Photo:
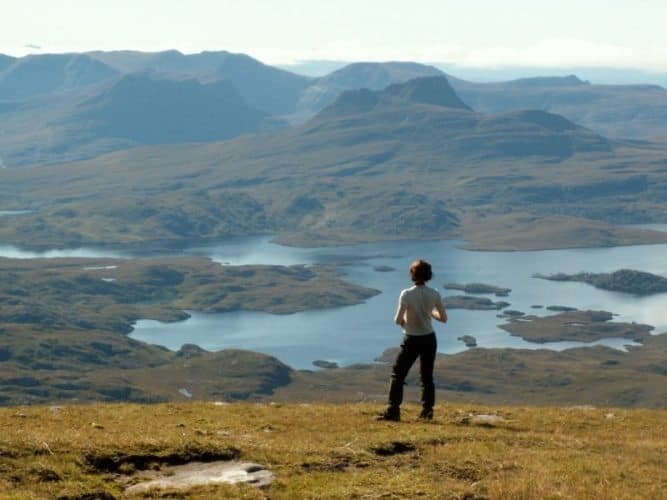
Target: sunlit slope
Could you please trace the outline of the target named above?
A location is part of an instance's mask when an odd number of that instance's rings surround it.
[[[236,459],[257,463],[274,472],[275,482],[261,491],[248,486],[210,486],[181,490],[177,498],[348,498],[371,496],[406,498],[517,498],[534,499],[564,497],[588,499],[663,498],[667,482],[665,452],[667,431],[665,411],[625,410],[610,408],[564,407],[543,408],[437,405],[434,422],[417,422],[418,407],[407,405],[401,423],[378,423],[372,419],[382,406],[363,404],[331,405],[216,405],[209,403],[145,406],[121,405],[9,408],[0,410],[0,424],[5,431],[0,435],[0,495],[10,498],[122,498],[124,489],[151,474],[168,474],[169,464]]]

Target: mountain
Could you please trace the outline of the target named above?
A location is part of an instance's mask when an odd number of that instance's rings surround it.
[[[498,113],[521,109],[539,109],[563,115],[572,121],[606,136],[616,138],[647,139],[667,136],[667,91],[658,85],[593,85],[572,75],[566,77],[553,77],[529,78],[497,83],[476,83],[455,79],[451,80],[452,86],[465,102],[476,110],[486,113]]]
[[[15,61],[15,58],[13,57],[2,54],[0,54],[0,72],[4,70],[4,69]]]
[[[466,158],[495,158],[534,155],[548,157],[566,158],[577,152],[609,152],[613,148],[609,141],[579,126],[560,116],[537,110],[514,112],[488,116],[473,112],[455,93],[445,76],[416,78],[404,84],[394,84],[381,91],[358,90],[345,92],[330,106],[324,109],[307,127],[322,132],[335,130],[341,136],[360,135],[365,136],[374,127],[398,139],[402,136],[410,137],[410,141],[426,144],[431,140],[437,143],[442,152],[459,160]]]
[[[113,77],[117,74],[115,70],[103,63],[84,54],[54,54],[29,56],[14,60],[0,74],[0,100],[23,99],[39,95],[75,89],[95,84]]]
[[[171,245],[194,244],[182,227],[207,212],[215,220],[226,217],[219,200],[236,200],[257,216],[241,227],[227,222],[207,224],[197,231],[198,242],[229,235],[278,233],[290,243],[326,243],[404,238],[465,238],[487,248],[501,244],[498,235],[503,235],[502,247],[571,246],[647,241],[656,235],[615,228],[611,224],[661,220],[667,184],[664,168],[667,152],[662,146],[608,140],[560,116],[538,110],[486,115],[471,110],[453,93],[446,77],[416,79],[378,91],[349,91],[305,125],[258,136],[245,136],[227,141],[133,149],[84,162],[28,172],[1,171],[0,193],[7,203],[37,212],[3,221],[0,239],[30,246],[50,246],[75,241],[82,245]]]
[[[440,76],[444,74],[435,67],[409,62],[388,62],[386,63],[354,63],[348,65],[314,81],[300,96],[297,105],[298,121],[303,121],[335,101],[339,94],[345,90],[362,89],[379,90],[395,83],[402,83],[415,78],[426,76]]]
[[[241,95],[250,106],[270,114],[280,115],[294,112],[299,94],[310,84],[311,78],[299,75],[264,64],[255,59],[243,54],[236,54],[224,51],[214,52],[204,52],[189,55],[173,50],[163,52],[149,53],[130,51],[102,52],[91,52],[91,56],[110,65],[122,73],[151,71],[171,77],[195,77],[205,82],[223,79],[234,84]]]
[[[140,144],[158,144],[221,140],[257,130],[266,114],[249,107],[230,83],[224,81],[202,84],[194,79],[176,81],[135,74],[122,77],[114,85],[81,104],[69,120],[75,126],[82,124],[96,136],[128,139]]]

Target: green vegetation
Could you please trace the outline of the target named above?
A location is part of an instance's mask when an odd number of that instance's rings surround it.
[[[584,282],[601,289],[643,296],[663,293],[667,293],[667,278],[646,272],[624,269],[610,273],[586,273],[584,272],[570,275],[562,273],[550,275],[535,275],[537,278],[555,281]]]
[[[494,294],[499,297],[505,297],[509,295],[511,291],[511,289],[480,283],[461,284],[453,283],[444,284],[445,289],[461,290],[467,294]]]
[[[499,310],[509,306],[509,303],[502,301],[493,302],[489,298],[463,295],[456,296],[447,296],[442,299],[447,309],[489,310]]]
[[[223,142],[138,148],[85,161],[37,169],[0,170],[0,193],[6,210],[35,210],[28,214],[7,218],[0,229],[0,241],[33,248],[96,246],[161,248],[216,241],[229,235],[278,234],[281,242],[304,245],[403,239],[452,238],[466,240],[469,248],[508,250],[666,242],[667,233],[619,227],[612,224],[667,220],[664,198],[667,175],[664,165],[667,149],[657,144],[612,142],[549,113],[511,113],[489,117],[455,105],[454,96],[431,86],[427,79],[369,94],[374,107],[345,98],[305,125],[257,137],[242,137]]]
[[[242,309],[284,314],[315,308],[324,308],[359,303],[378,292],[343,282],[332,267],[222,266],[204,258],[176,258],[125,260],[99,259],[38,259],[24,260],[0,259],[0,319],[3,342],[0,351],[0,404],[6,404],[75,399],[152,401],[170,399],[185,385],[195,396],[205,385],[207,394],[219,394],[236,400],[257,393],[268,393],[272,387],[288,382],[290,369],[272,357],[233,351],[210,353],[190,348],[176,353],[129,339],[126,335],[135,321],[142,318],[172,321],[187,318],[186,310],[220,312]],[[188,377],[194,377],[195,386],[187,385]]]
[[[562,77],[548,77],[526,78],[513,81],[488,83],[478,83],[449,78],[453,86],[462,99],[474,109],[486,113],[498,113],[519,109],[541,109],[564,116],[574,122],[591,129],[605,136],[624,139],[652,139],[667,136],[667,128],[664,121],[667,92],[659,85],[597,85],[581,80],[573,75]]]
[[[3,344],[0,350],[1,405],[70,401],[181,401],[186,399],[328,401],[384,400],[389,368],[383,364],[357,365],[322,371],[296,371],[267,355],[231,350],[207,352],[194,346],[184,346],[178,353],[127,338],[130,325],[140,317],[170,321],[185,318],[184,310],[225,311],[243,308],[283,313],[309,308],[358,303],[376,292],[343,282],[330,267],[220,266],[200,257],[131,260],[83,259],[0,260],[3,277],[0,293]],[[533,341],[584,340],[616,336],[640,340],[645,343],[626,352],[600,347],[575,349],[562,352],[480,348],[458,354],[437,356],[436,375],[440,400],[492,403],[539,404],[612,404],[618,406],[667,406],[667,335],[649,336],[649,326],[608,322],[609,314],[568,313],[546,318],[508,324],[505,328]]]
[[[605,338],[621,337],[641,342],[651,335],[652,326],[634,323],[628,323],[608,322],[614,317],[611,313],[604,311],[571,311],[545,317],[525,316],[499,327],[506,331],[527,341],[542,343],[560,341],[577,341],[590,342]]]
[[[477,341],[475,337],[473,336],[468,335],[464,335],[462,336],[457,338],[457,340],[464,342],[464,344],[468,347],[476,347],[477,345]]]
[[[545,349],[489,349],[482,346],[452,355],[438,354],[435,365],[435,378],[438,401],[454,401],[463,403],[533,405],[584,405],[667,408],[667,334],[644,337],[642,345],[629,347],[627,352],[601,346],[575,348],[558,352]],[[317,372],[294,372],[291,383],[277,388],[271,400],[303,402],[321,401],[346,402],[362,400],[383,403],[386,399],[386,392],[392,364],[398,349],[389,349],[377,360],[383,364],[358,365]],[[419,377],[416,368],[408,378],[406,392],[409,401],[419,401]]]
[[[276,481],[265,490],[229,485],[198,487],[185,492],[168,491],[155,492],[151,498],[359,498],[376,495],[405,498],[544,498],[557,497],[597,499],[661,498],[667,483],[664,458],[667,433],[665,411],[582,407],[540,408],[443,404],[436,405],[434,422],[416,422],[417,406],[406,405],[403,423],[380,423],[372,421],[381,405],[359,404],[331,405],[252,405],[241,403],[219,406],[209,402],[193,404],[133,405],[94,405],[55,407],[9,408],[0,410],[0,496],[19,500],[37,498],[120,498],[124,489],[158,470],[168,471],[168,465],[198,461],[240,459],[261,464],[276,474]]]

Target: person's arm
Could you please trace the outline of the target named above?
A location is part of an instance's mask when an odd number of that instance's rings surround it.
[[[399,304],[394,320],[394,322],[398,325],[402,327],[405,325],[405,319],[406,307],[404,304],[400,303]]]
[[[431,314],[434,319],[443,323],[446,323],[448,318],[447,317],[446,311],[442,300],[439,300],[436,304]]]

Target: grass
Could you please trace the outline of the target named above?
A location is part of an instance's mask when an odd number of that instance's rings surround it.
[[[407,404],[401,423],[374,422],[373,417],[381,409],[379,405],[357,404],[327,405],[236,404],[220,405],[203,402],[190,404],[118,405],[12,408],[0,409],[0,494],[5,498],[92,498],[84,495],[108,493],[107,498],[122,497],[124,487],[140,480],[143,468],[164,468],[165,464],[233,457],[262,464],[274,472],[277,481],[265,491],[246,487],[208,487],[176,495],[169,498],[499,498],[508,499],[557,498],[615,499],[630,498],[663,498],[667,483],[667,416],[664,410],[628,410],[580,407],[555,407],[547,408],[438,405],[434,422],[416,422],[418,407]],[[467,423],[466,415],[482,413],[503,416],[502,422],[483,425]]]

